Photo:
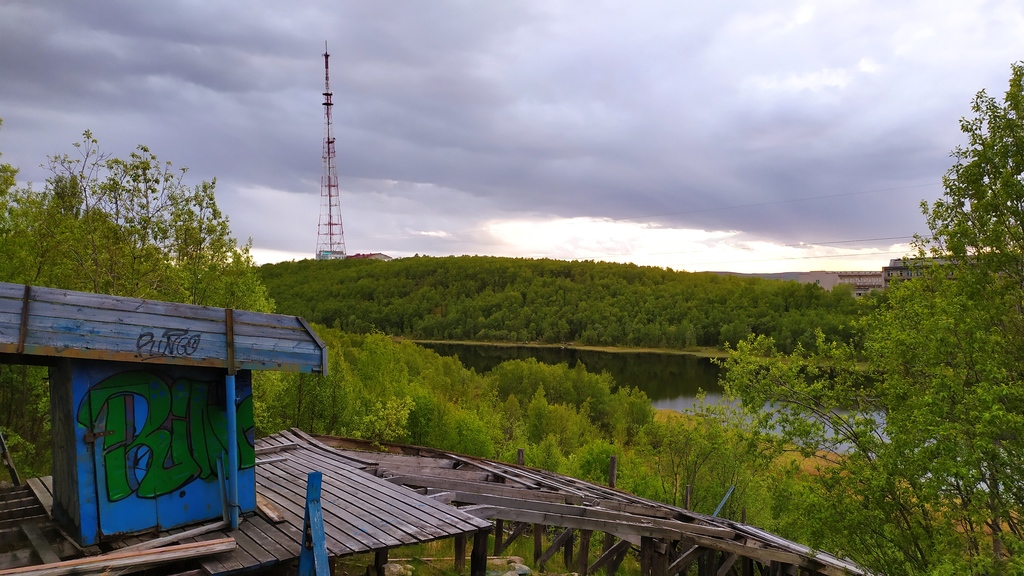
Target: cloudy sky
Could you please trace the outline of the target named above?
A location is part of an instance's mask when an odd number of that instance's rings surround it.
[[[978,89],[1002,95],[1013,62],[1024,59],[1024,8],[1019,1],[763,0],[603,2],[599,0],[270,2],[174,1],[23,2],[0,0],[0,153],[37,187],[46,181],[45,156],[70,151],[83,130],[91,129],[105,151],[124,157],[139,143],[178,166],[188,166],[191,183],[217,178],[218,200],[239,240],[250,238],[259,261],[309,258],[316,247],[323,137],[323,50],[328,42],[345,237],[348,253],[384,252],[393,256],[475,254],[622,261],[684,269],[759,272],[832,269],[875,269],[906,252],[911,235],[928,233],[918,204],[938,198],[951,149],[964,142],[958,123]]]

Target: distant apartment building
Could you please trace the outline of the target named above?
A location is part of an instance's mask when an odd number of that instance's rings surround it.
[[[886,289],[893,283],[903,280],[921,276],[923,268],[934,263],[937,264],[945,264],[948,260],[931,258],[925,259],[912,258],[908,259],[891,259],[888,266],[882,267]]]
[[[873,290],[883,290],[886,286],[884,273],[881,269],[874,271],[816,271],[799,273],[798,281],[806,283],[813,283],[820,286],[826,290],[831,290],[836,286],[842,284],[851,285],[853,294],[858,297],[862,296]]]

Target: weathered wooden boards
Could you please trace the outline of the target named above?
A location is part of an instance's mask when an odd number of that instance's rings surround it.
[[[631,547],[640,552],[642,573],[651,576],[673,576],[699,560],[702,573],[725,575],[738,565],[745,571],[751,569],[751,560],[765,566],[787,566],[807,572],[838,576],[844,574],[867,574],[861,567],[738,522],[696,514],[687,510],[647,500],[618,490],[540,470],[409,446],[389,446],[387,453],[373,452],[358,440],[315,437],[324,444],[334,446],[347,456],[374,462],[364,467],[396,484],[427,492],[476,516],[500,523],[519,522],[515,537],[532,524],[534,536],[534,560],[542,565],[561,549],[566,567],[575,564],[577,572],[584,575],[603,568],[613,572]],[[608,536],[598,559],[588,567],[591,534],[596,530]],[[543,546],[545,526],[556,527],[559,534],[547,548]],[[578,537],[579,547],[573,563],[573,545]],[[496,537],[496,549],[503,548],[505,543]]]
[[[325,346],[301,318],[244,311],[229,311],[219,308],[155,301],[4,283],[0,283],[0,353],[31,357],[62,357],[214,367],[225,367],[232,349],[236,368],[325,373],[327,369]]]

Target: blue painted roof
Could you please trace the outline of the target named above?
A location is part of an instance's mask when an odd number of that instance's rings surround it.
[[[45,363],[51,358],[76,358],[226,368],[232,362],[237,369],[294,371],[327,374],[326,346],[303,319],[298,317],[114,296],[5,283],[0,283],[0,355],[18,355],[22,361],[31,359]]]

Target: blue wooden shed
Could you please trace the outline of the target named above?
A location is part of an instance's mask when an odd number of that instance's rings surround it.
[[[51,420],[53,437],[53,513],[82,546],[130,532],[165,529],[227,516],[236,527],[239,514],[256,509],[254,433],[250,371],[264,369],[326,374],[326,347],[304,320],[296,317],[0,283],[0,363],[43,364],[50,367]]]

